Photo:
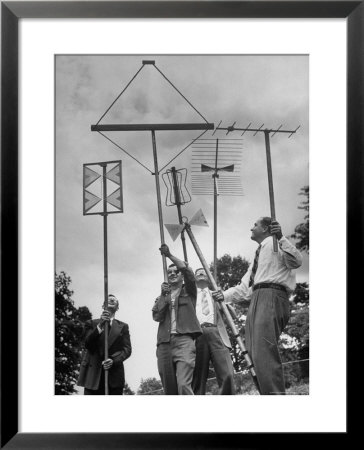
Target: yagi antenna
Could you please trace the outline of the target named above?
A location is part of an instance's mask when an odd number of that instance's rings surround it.
[[[271,217],[274,221],[276,218],[273,184],[272,169],[270,147],[270,137],[274,137],[278,133],[284,133],[289,134],[288,138],[295,134],[300,127],[300,125],[294,130],[288,130],[282,129],[282,125],[275,129],[264,128],[264,123],[258,128],[250,128],[251,122],[246,128],[235,127],[236,121],[231,126],[225,127],[220,126],[222,121],[220,121],[219,125],[215,128],[214,133],[218,130],[228,131],[226,134],[233,131],[243,131],[242,135],[247,132],[254,132],[253,136],[256,136],[260,132],[264,133],[265,138],[266,154],[267,164],[268,182],[270,205]],[[278,246],[277,239],[276,235],[273,235],[273,244],[274,252],[278,252]]]

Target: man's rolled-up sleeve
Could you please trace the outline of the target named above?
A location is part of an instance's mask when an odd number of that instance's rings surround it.
[[[297,248],[284,236],[279,240],[279,246],[282,251],[282,255],[284,263],[288,269],[295,269],[299,268],[302,264],[303,259],[301,254]]]

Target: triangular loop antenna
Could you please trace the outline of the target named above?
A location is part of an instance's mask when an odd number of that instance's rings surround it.
[[[144,67],[146,65],[152,65],[157,71],[173,88],[189,105],[202,119],[208,124],[207,120],[187,98],[181,92],[167,77],[160,69],[156,66],[155,61],[149,61],[143,60],[142,65],[120,93],[102,115],[95,125],[91,127],[93,131],[123,131],[123,129],[118,128],[122,125],[114,125],[112,129],[106,129],[104,125],[104,127],[99,126],[101,121],[125,92],[132,83],[137,77]],[[156,130],[156,125],[158,124],[153,124],[153,129]],[[106,127],[110,127],[112,125],[106,125]],[[213,125],[210,129],[214,129]],[[137,127],[142,126],[138,124]],[[136,128],[137,131],[140,128]]]
[[[99,120],[98,120],[96,125],[98,125],[101,121],[106,115],[121,96],[127,89],[135,79],[144,67],[144,60],[142,65],[136,73],[127,84],[125,87],[115,99],[102,115]]]
[[[181,150],[166,164],[162,167],[161,171],[166,167],[188,148],[198,139],[202,137],[208,130],[214,130],[214,124],[207,121],[206,119],[196,108],[167,77],[155,64],[155,61],[151,60],[143,60],[142,65],[120,93],[103,114],[95,125],[91,125],[91,131],[96,131],[120,150],[136,161],[139,164],[152,174],[154,172],[132,155],[125,149],[108,136],[104,134],[104,132],[127,131],[152,131],[152,133],[156,131],[196,130],[202,130],[201,134],[189,143]],[[125,92],[140,73],[146,64],[153,66],[157,71],[173,88],[203,120],[205,123],[165,123],[143,124],[100,124],[101,121]]]

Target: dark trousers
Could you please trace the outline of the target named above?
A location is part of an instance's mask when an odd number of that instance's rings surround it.
[[[194,395],[191,386],[195,361],[196,350],[195,349],[195,342],[190,335],[180,335],[171,335],[170,343],[162,343],[158,345],[157,350],[158,369],[163,387],[165,395]]]
[[[283,369],[278,347],[278,340],[289,319],[289,306],[288,295],[281,290],[268,288],[262,288],[253,292],[252,298],[247,315],[245,337],[246,347],[254,365],[260,389],[262,395],[285,394],[285,387]]]
[[[210,359],[214,368],[219,388],[218,395],[234,395],[235,391],[234,378],[233,379],[234,372],[229,349],[224,345],[217,327],[204,327],[202,335],[197,338],[196,343],[196,361],[192,385],[193,390],[195,395],[205,395],[206,388],[206,384],[208,377]]]
[[[84,395],[105,395],[105,380],[104,371],[103,369],[101,376],[99,386],[97,390],[87,389],[89,388],[84,388]],[[115,388],[109,386],[109,395],[123,395],[123,392],[124,386],[119,387]]]

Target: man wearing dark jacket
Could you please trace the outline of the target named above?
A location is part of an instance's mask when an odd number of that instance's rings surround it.
[[[163,244],[160,249],[161,254],[169,258],[172,262],[167,271],[168,283],[164,282],[161,287],[161,294],[156,300],[152,310],[153,319],[159,323],[157,338],[157,351],[158,369],[164,390],[165,395],[194,395],[191,386],[196,357],[195,340],[202,332],[195,312],[196,304],[196,289],[194,273],[185,262],[180,260],[171,254],[167,245]]]
[[[122,395],[125,383],[125,379],[123,362],[131,355],[131,346],[129,328],[127,324],[115,319],[115,314],[119,307],[119,303],[115,295],[109,294],[107,306],[102,313],[100,319],[91,320],[86,323],[85,351],[82,359],[77,386],[84,386],[84,395],[105,395],[105,370],[108,370],[108,383],[110,395]],[[109,322],[108,349],[109,356],[105,361],[105,354],[104,350],[105,342],[105,321]]]

